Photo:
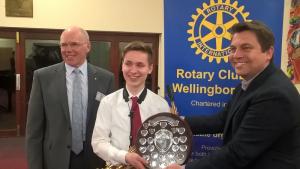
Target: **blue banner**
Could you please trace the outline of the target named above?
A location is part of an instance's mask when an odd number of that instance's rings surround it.
[[[164,12],[165,74],[165,84],[170,86],[174,93],[174,97],[178,112],[183,116],[208,115],[216,113],[225,106],[228,100],[231,96],[235,87],[241,79],[234,71],[228,60],[230,40],[231,38],[230,29],[235,23],[253,20],[259,20],[263,22],[271,28],[275,36],[275,54],[274,59],[275,65],[280,66],[281,52],[282,30],[284,4],[284,0],[186,0],[164,0]],[[211,135],[207,134],[199,138],[194,139],[194,146],[193,159],[206,154],[218,148],[222,143],[220,134]]]

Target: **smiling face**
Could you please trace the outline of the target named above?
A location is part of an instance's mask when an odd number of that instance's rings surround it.
[[[263,70],[270,62],[273,55],[274,49],[275,48],[271,47],[264,52],[263,52],[261,47],[258,41],[256,36],[254,32],[248,31],[241,31],[243,32],[234,33],[231,42],[231,53],[229,56],[229,60],[235,70],[235,72],[246,80],[248,80],[252,78],[257,74]]]
[[[131,93],[139,92],[140,91],[145,87],[145,83],[147,76],[151,73],[153,68],[153,64],[150,64],[148,60],[148,54],[142,51],[138,51],[133,50],[126,52],[123,59],[122,68],[123,76],[126,82],[126,85],[128,89]]]
[[[62,34],[60,38],[61,53],[64,61],[67,64],[74,67],[78,67],[83,64],[86,59],[87,55],[90,50],[90,43],[87,36],[84,34],[82,29],[77,27],[72,27],[70,28],[65,30]]]

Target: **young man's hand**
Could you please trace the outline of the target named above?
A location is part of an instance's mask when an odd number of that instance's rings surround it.
[[[126,163],[132,166],[137,169],[145,169],[145,167],[148,163],[148,162],[136,153],[128,152],[125,157],[125,159]]]

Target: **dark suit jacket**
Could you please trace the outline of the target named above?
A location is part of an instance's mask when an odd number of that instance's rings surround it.
[[[186,118],[192,128],[193,134],[214,133],[223,132],[224,145],[221,149],[216,151],[205,157],[187,164],[185,169],[300,169],[300,99],[298,91],[282,71],[277,69],[273,64],[271,64],[251,82],[246,91],[241,92],[241,86],[237,87],[231,100],[222,112],[212,116]]]
[[[71,149],[71,124],[69,112],[66,82],[66,70],[63,62],[58,64],[43,68],[35,71],[33,81],[31,93],[28,108],[26,132],[26,143],[29,169],[68,169]],[[113,74],[103,69],[88,64],[87,68],[88,76],[88,99],[87,114],[86,143],[84,149],[84,155],[88,162],[88,166],[84,169],[91,169],[100,168],[104,162],[94,154],[91,145],[91,139],[99,103],[95,98],[98,91],[106,95],[112,92],[114,88],[114,79]]]

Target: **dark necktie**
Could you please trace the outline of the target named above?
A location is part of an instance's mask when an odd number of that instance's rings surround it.
[[[140,113],[138,102],[137,103],[138,97],[131,97],[132,101],[132,103],[131,112],[133,113],[132,116],[133,116],[132,119],[132,125],[131,134],[132,138],[131,143],[133,146],[134,144],[135,143],[137,138],[138,130],[141,126],[142,125]]]
[[[80,70],[78,69],[74,69],[73,74],[74,72],[73,89],[72,96],[73,100],[72,107],[72,151],[76,154],[80,153],[82,151],[83,147],[83,115],[82,96],[82,91],[80,75]]]

